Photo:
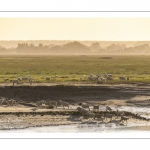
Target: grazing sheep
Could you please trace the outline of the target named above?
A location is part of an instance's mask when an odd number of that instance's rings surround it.
[[[124,121],[122,122],[126,121],[127,124],[127,121],[129,118],[122,115],[121,116],[120,122]]]
[[[112,109],[108,106],[106,106],[106,111],[109,110],[107,111],[112,111]]]
[[[121,80],[125,80],[126,82],[126,78],[123,76],[119,76],[120,81]]]
[[[113,114],[105,114],[104,116],[106,119],[107,121],[107,118],[110,118],[111,121],[114,116]]]
[[[116,113],[117,119],[118,117],[119,116],[124,115],[124,112],[117,110]]]
[[[4,99],[6,98],[2,99],[1,103],[1,107],[4,103],[5,104],[7,105],[7,100],[9,99]]]
[[[93,117],[93,113],[89,113],[87,110],[80,107],[77,107],[76,111],[77,110],[84,116],[86,116]]]
[[[61,106],[62,104],[64,109],[65,106],[68,107],[69,110],[69,103],[65,102],[61,100],[59,101],[61,104]]]
[[[19,81],[17,80],[11,80],[9,81],[13,83],[13,87],[14,85],[16,84],[14,83],[19,84]]]
[[[4,99],[2,99],[4,98],[0,99],[0,105],[2,106]]]
[[[106,80],[114,81],[113,77],[108,76],[107,75]]]
[[[17,103],[20,103],[18,102],[17,101],[12,99],[12,101],[11,106],[12,106]]]
[[[12,102],[12,100],[7,100],[6,103],[7,101],[7,106],[11,106]]]
[[[99,77],[97,78],[98,82],[106,83],[106,79],[102,77]]]
[[[95,121],[95,118],[99,119],[103,117],[105,115],[101,114],[94,114],[93,120],[94,119]],[[104,118],[103,119],[104,121]]]
[[[29,78],[30,86],[34,84],[34,79],[31,78],[30,80]]]
[[[77,109],[76,110],[80,112],[81,114],[82,112],[82,108],[81,107],[77,107]]]
[[[36,104],[37,107],[41,107],[44,103],[45,105],[45,101],[43,100],[39,101],[37,101]]]
[[[99,105],[94,105],[93,108],[93,112],[96,111],[98,112],[99,110]]]
[[[50,81],[52,79],[49,77],[45,77],[47,78],[45,79]]]
[[[45,101],[44,105],[45,104],[47,106],[49,106],[49,101]]]
[[[55,109],[56,107],[57,109],[57,102],[55,101],[49,101],[49,105],[53,105]],[[69,108],[68,107],[68,109],[69,109]]]
[[[90,106],[88,104],[82,103],[82,108],[89,109],[90,112]]]

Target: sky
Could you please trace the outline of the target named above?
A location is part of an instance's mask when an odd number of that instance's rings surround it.
[[[150,40],[150,18],[0,18],[0,40],[86,40],[107,41],[146,41]]]

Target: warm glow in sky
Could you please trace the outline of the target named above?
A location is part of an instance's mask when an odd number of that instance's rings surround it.
[[[146,40],[150,40],[150,18],[0,18],[0,40],[99,40],[110,41],[108,40],[115,41],[128,41],[133,40],[131,41],[139,40],[137,41]]]

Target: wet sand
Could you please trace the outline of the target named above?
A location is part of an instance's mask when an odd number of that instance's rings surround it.
[[[45,85],[37,84],[31,87],[26,85],[22,86],[14,86],[0,84],[0,96],[3,97],[13,99],[20,101],[20,103],[10,107],[4,105],[0,107],[0,130],[18,129],[25,128],[38,127],[47,126],[70,125],[77,125],[84,124],[95,125],[104,124],[109,127],[113,126],[117,126],[121,127],[121,130],[127,129],[128,130],[133,130],[150,131],[150,126],[149,121],[141,120],[130,117],[127,123],[125,122],[119,122],[120,118],[116,119],[115,117],[111,122],[109,119],[103,122],[89,118],[79,115],[55,113],[53,114],[42,114],[42,112],[48,112],[46,111],[56,112],[73,111],[84,102],[90,105],[92,110],[93,105],[98,104],[100,105],[100,111],[104,111],[106,108],[106,106],[110,106],[114,111],[118,110],[122,110],[140,114],[140,115],[150,119],[150,109],[149,111],[150,103],[150,85],[142,84],[132,84],[110,85],[102,85],[96,84],[92,85],[88,84],[69,84],[64,85],[55,85],[47,84]],[[45,108],[39,109],[34,112],[31,109],[36,107],[35,102],[42,99],[47,100],[53,100],[58,102],[58,109],[47,109]],[[60,99],[69,103],[70,105],[70,109],[64,109],[60,106],[59,101]],[[19,112],[21,115],[11,114],[5,114],[11,112]]]

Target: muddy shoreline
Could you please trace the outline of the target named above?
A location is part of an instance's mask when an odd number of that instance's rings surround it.
[[[134,115],[137,113],[132,112],[134,108],[143,112],[142,116],[143,115],[149,118],[150,114],[145,110],[150,108],[150,84],[130,84],[108,85],[104,85],[92,84],[94,85],[86,84],[67,84],[63,85],[61,84],[57,85],[49,84],[44,85],[42,84],[37,84],[33,86],[29,86],[25,85],[21,86],[16,86],[6,85],[0,84],[0,96],[5,98],[18,100],[19,102],[17,105],[9,107],[5,106],[0,106],[0,129],[3,130],[18,129],[22,129],[32,127],[54,126],[61,125],[86,124],[101,124],[102,122],[95,120],[90,119],[80,115],[75,111],[75,107],[82,106],[80,105],[84,102],[90,105],[91,107],[96,104],[100,105],[100,111],[104,112],[106,106],[110,106],[115,111],[119,109],[124,111],[126,107],[130,107],[132,111],[127,113],[133,113]],[[43,109],[38,110],[34,112],[30,109],[36,107],[35,102],[39,100],[52,100],[58,102],[58,109],[51,110]],[[135,123],[140,126],[135,128],[133,127],[127,127],[134,130],[136,129],[141,130],[150,130],[149,120],[144,120],[135,118],[134,119],[132,115],[129,120],[128,125]],[[64,109],[60,106],[59,101],[60,99],[69,103],[71,109]],[[109,122],[110,120],[103,122],[107,125],[112,124],[122,126],[118,120],[114,119],[113,122]],[[13,120],[23,120],[18,124],[14,123]],[[10,123],[12,120],[12,128],[10,128]],[[142,124],[142,126],[139,125]]]

